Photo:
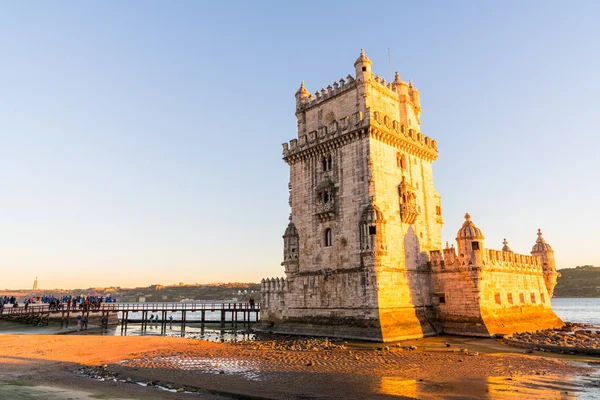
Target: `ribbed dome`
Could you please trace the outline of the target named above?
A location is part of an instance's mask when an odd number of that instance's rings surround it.
[[[310,96],[310,92],[306,89],[304,85],[304,81],[302,81],[301,85],[297,92],[296,91],[296,95],[300,95],[300,97],[308,97]]]
[[[537,252],[551,251],[552,250],[551,246],[547,243],[546,243],[544,237],[543,239],[541,229],[538,229],[538,234],[537,232],[538,237],[535,244],[532,249],[532,253]]]
[[[380,210],[375,206],[371,204],[370,204],[363,210],[361,218],[361,222],[372,223],[379,222],[383,222],[383,216]]]
[[[459,230],[457,234],[457,239],[483,239],[484,237],[480,229],[476,227],[472,221],[471,222],[471,217],[469,213],[465,213],[465,221],[462,226]]]
[[[286,229],[283,237],[296,236],[298,236],[298,233],[296,228],[292,221],[288,225],[288,226]]]
[[[364,50],[365,49],[361,49],[361,53],[359,57],[357,59],[354,64],[354,68],[355,67],[360,63],[365,63],[372,64],[371,60],[365,55]]]

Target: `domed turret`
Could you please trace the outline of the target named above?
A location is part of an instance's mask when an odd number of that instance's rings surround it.
[[[459,230],[457,234],[457,240],[462,238],[467,239],[485,239],[480,229],[476,227],[474,223],[471,221],[471,217],[469,213],[465,213],[465,221],[462,226]]]
[[[538,229],[538,237],[532,249],[531,255],[540,257],[544,274],[544,278],[549,295],[552,296],[557,279],[560,275],[556,270],[554,255],[554,252],[549,244],[545,240],[542,235],[541,229]]]
[[[284,242],[284,260],[282,264],[285,268],[286,275],[292,274],[298,272],[299,262],[299,237],[298,232],[293,222],[290,221],[285,231],[283,236]]]
[[[308,102],[311,100],[311,96],[310,92],[306,89],[304,85],[304,81],[302,81],[300,87],[296,93],[295,92],[296,103],[296,107],[298,108],[303,104]]]
[[[292,236],[298,236],[298,234],[297,230],[292,222],[290,222],[285,230],[283,238],[289,237]]]
[[[465,221],[457,233],[457,241],[459,254],[467,264],[471,265],[482,266],[484,261],[483,255],[484,245],[484,237],[481,230],[475,226],[475,224],[471,221],[471,217],[469,213],[465,213]]]
[[[552,250],[551,246],[547,243],[546,242],[542,235],[541,229],[538,229],[538,234],[537,232],[538,237],[532,249],[532,253],[537,252],[552,251]]]
[[[371,74],[371,69],[372,63],[370,59],[365,55],[364,49],[361,49],[360,55],[355,62],[354,65],[356,73],[356,78],[357,80],[362,77],[361,81],[367,81]]]

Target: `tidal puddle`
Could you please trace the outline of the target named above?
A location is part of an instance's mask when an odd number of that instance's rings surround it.
[[[258,381],[263,380],[262,372],[257,363],[252,361],[236,359],[218,358],[201,358],[191,357],[172,356],[168,357],[155,357],[144,362],[151,368],[160,368],[173,369],[187,371],[200,371],[205,373],[218,374],[234,374],[245,378],[245,379]],[[130,361],[121,361],[121,365],[127,366]]]
[[[122,400],[131,400],[120,397],[111,397],[104,394],[100,394],[55,387],[30,385],[19,381],[5,381],[0,383],[0,400],[38,400],[42,399],[47,400],[95,400],[99,399]]]

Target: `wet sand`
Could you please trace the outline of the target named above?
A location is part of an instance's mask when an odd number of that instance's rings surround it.
[[[573,356],[560,358],[526,354],[493,340],[443,337],[403,342],[401,346],[415,345],[417,350],[405,350],[401,347],[365,344],[349,345],[328,350],[287,350],[277,345],[277,341],[238,344],[218,343],[170,337],[144,337],[33,335],[2,335],[0,342],[0,381],[16,381],[58,388],[69,388],[105,398],[148,398],[185,399],[196,398],[211,399],[256,397],[277,399],[308,398],[372,399],[389,397],[434,399],[443,398],[563,398],[591,397],[600,392],[600,378],[597,365],[589,365],[600,360]],[[117,375],[117,381],[92,379],[77,372],[84,366],[95,367],[107,364],[106,370]],[[135,382],[147,383],[152,381],[160,386],[196,392],[191,394],[173,393],[151,387],[139,386]],[[477,356],[463,354],[461,347],[480,352]],[[118,382],[127,378],[134,383]]]

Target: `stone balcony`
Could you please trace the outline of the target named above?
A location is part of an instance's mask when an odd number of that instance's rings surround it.
[[[323,203],[317,204],[316,209],[315,215],[319,218],[319,220],[323,222],[324,221],[331,220],[335,218],[335,204],[331,202],[327,202],[329,203]]]
[[[415,205],[411,204],[401,204],[400,208],[401,218],[402,222],[410,224],[414,223],[418,215],[419,214]]]

